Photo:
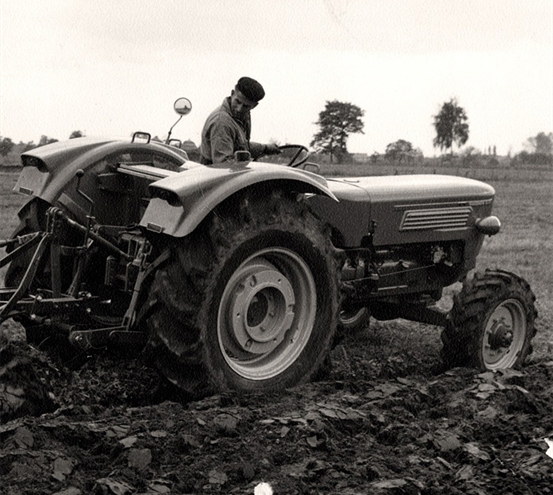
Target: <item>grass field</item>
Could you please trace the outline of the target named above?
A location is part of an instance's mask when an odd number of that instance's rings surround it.
[[[494,213],[502,220],[502,228],[499,234],[486,240],[478,262],[478,268],[500,268],[514,272],[527,279],[536,295],[539,318],[537,323],[538,334],[534,342],[534,359],[553,358],[553,171],[533,170],[438,170],[423,168],[419,172],[457,174],[487,180],[496,190]],[[12,192],[18,172],[4,171],[0,173],[1,186],[0,195],[0,239],[7,238],[18,223],[16,213],[26,198]],[[322,174],[328,176],[350,176],[407,173],[417,172],[413,168],[403,167],[398,169],[393,167],[373,169],[366,165],[324,165],[321,170]]]

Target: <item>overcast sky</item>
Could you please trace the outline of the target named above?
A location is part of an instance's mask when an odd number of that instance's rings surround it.
[[[482,150],[495,145],[499,154],[519,152],[527,138],[553,129],[553,0],[97,0],[0,0],[0,134],[17,142],[39,141],[41,134],[62,140],[78,129],[88,135],[127,136],[140,129],[164,138],[176,118],[171,105],[181,95],[191,99],[194,110],[173,130],[173,137],[198,142],[205,117],[228,95],[239,77],[246,75],[258,79],[266,89],[266,97],[253,112],[253,141],[308,144],[317,130],[315,123],[327,100],[350,102],[364,109],[365,134],[352,135],[347,143],[351,152],[383,152],[388,143],[404,138],[428,155],[434,155],[432,118],[446,101],[455,96],[469,117],[470,133],[468,144]]]

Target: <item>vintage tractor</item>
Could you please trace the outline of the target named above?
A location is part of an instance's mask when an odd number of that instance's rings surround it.
[[[400,318],[443,326],[443,361],[449,366],[467,366],[490,370],[519,366],[530,352],[536,314],[535,298],[527,282],[512,273],[499,270],[472,273],[484,238],[500,231],[500,221],[491,214],[495,191],[487,184],[465,178],[431,175],[323,179],[303,146],[293,146],[288,165],[252,161],[248,151],[236,152],[235,160],[209,167],[189,160],[178,141],[154,142],[147,133],[137,133],[129,140],[78,138],[37,148],[21,155],[23,168],[14,190],[30,198],[19,212],[20,224],[9,240],[1,241],[7,252],[0,265],[8,266],[1,295],[0,321],[12,318],[24,326],[29,344],[59,356],[113,346],[145,353],[168,380],[194,398],[221,391],[267,391],[295,386],[313,378],[327,358],[338,333],[366,324],[368,316],[381,320]],[[444,287],[464,281],[450,313],[436,307]],[[190,101],[179,98],[174,109],[182,116],[190,111]]]

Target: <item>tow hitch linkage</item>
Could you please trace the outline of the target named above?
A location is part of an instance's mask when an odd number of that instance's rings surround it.
[[[114,244],[93,230],[94,219],[91,215],[87,215],[87,225],[84,226],[72,219],[61,208],[51,207],[47,212],[47,230],[20,236],[6,240],[0,240],[0,247],[7,248],[11,251],[0,260],[0,269],[21,256],[32,254],[17,287],[0,288],[0,323],[10,318],[15,318],[19,315],[30,315],[30,319],[38,325],[49,329],[54,334],[64,334],[72,344],[82,349],[94,347],[103,347],[113,341],[123,344],[144,344],[144,332],[130,330],[136,321],[136,307],[140,290],[144,281],[153,270],[168,258],[168,252],[164,253],[151,263],[147,261],[151,249],[145,248],[139,249],[135,256],[122,250]],[[64,322],[66,315],[78,311],[89,313],[94,312],[94,308],[111,303],[83,289],[83,276],[90,248],[95,243],[112,252],[113,256],[138,268],[136,279],[132,288],[131,302],[125,314],[117,325],[103,326],[96,328],[81,328]],[[72,252],[76,260],[71,283],[66,291],[62,291],[62,255]],[[75,246],[62,246],[60,234],[66,225],[84,234],[82,244]],[[34,289],[35,279],[39,266],[49,261],[50,288]]]

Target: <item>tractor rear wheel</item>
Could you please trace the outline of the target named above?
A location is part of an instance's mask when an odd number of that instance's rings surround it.
[[[190,396],[197,397],[224,391],[267,391],[288,388],[313,378],[329,352],[337,326],[338,312],[338,283],[337,270],[329,239],[318,222],[302,203],[275,192],[269,197],[250,195],[219,208],[202,231],[196,232],[174,247],[172,261],[158,271],[152,284],[148,304],[152,308],[146,320],[150,336],[148,348],[157,366],[167,378]]]
[[[531,341],[536,332],[534,323],[537,313],[535,306],[535,297],[528,283],[523,279],[509,272],[498,270],[487,270],[483,273],[477,272],[465,282],[461,292],[455,296],[454,303],[448,322],[442,334],[442,360],[447,367],[461,366],[492,370],[517,367],[523,363],[532,350]]]

